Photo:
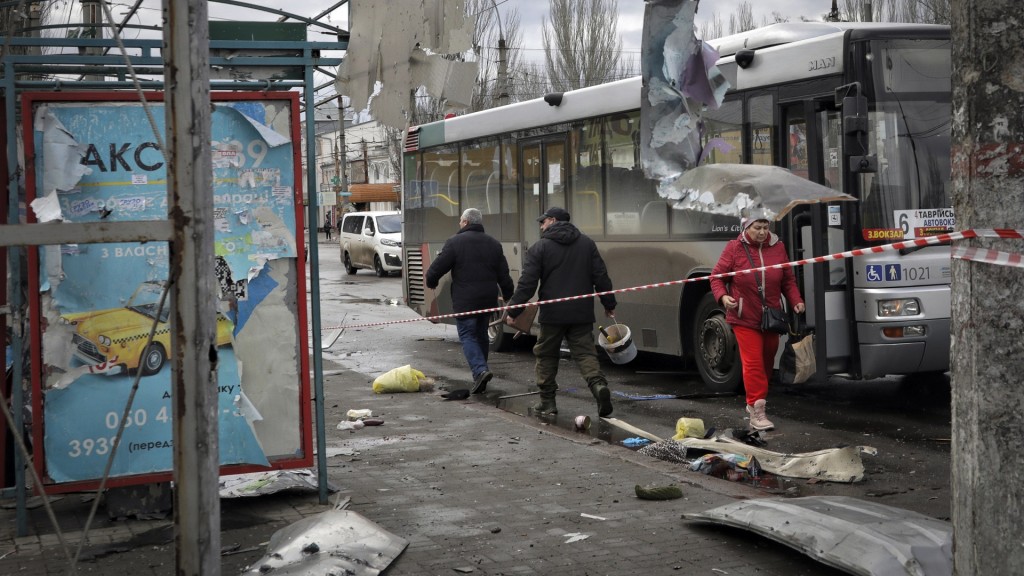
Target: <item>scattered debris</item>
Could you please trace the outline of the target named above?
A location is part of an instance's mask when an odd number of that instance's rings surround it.
[[[365,427],[365,423],[361,420],[351,421],[345,420],[340,422],[336,427],[336,429],[341,430],[347,430],[352,431],[361,429]]]
[[[627,447],[639,446],[643,446],[648,444],[652,441],[646,438],[636,437],[632,437],[624,439],[620,442]]]
[[[688,437],[697,438],[706,438],[705,427],[702,419],[696,418],[680,417],[676,423],[676,433],[673,437],[674,440],[681,440]]]
[[[471,573],[475,571],[474,567],[470,567],[466,566],[468,567],[454,567],[453,570],[460,573]]]
[[[564,544],[569,544],[587,539],[590,536],[580,533],[568,533],[563,536],[569,537]]]
[[[464,400],[470,397],[470,390],[462,388],[450,391],[441,395],[445,400]]]
[[[949,575],[953,572],[952,541],[953,531],[950,523],[907,510],[850,497],[836,496],[815,496],[796,498],[761,498],[735,502],[700,513],[683,514],[685,519],[714,523],[748,530],[791,547],[823,563],[851,573],[871,576],[897,574],[915,576]]]
[[[319,488],[318,480],[313,470],[307,469],[298,470],[278,470],[274,471],[221,476],[219,483],[219,497],[226,498],[257,496],[275,493],[286,490],[300,490],[318,492]],[[328,490],[335,493],[337,488],[328,483]]]
[[[731,481],[745,481],[751,478],[759,478],[762,474],[762,469],[757,459],[753,456],[741,454],[724,454],[715,453],[705,455],[693,461],[690,466],[691,470]]]
[[[264,574],[269,573],[299,575],[328,574],[345,574],[355,576],[376,576],[386,569],[408,545],[408,541],[386,531],[376,524],[355,512],[347,510],[330,510],[323,513],[300,520],[274,533],[268,545],[266,555],[249,567],[244,574]]]
[[[423,372],[412,368],[411,365],[405,365],[385,372],[375,379],[371,387],[375,394],[410,392],[426,391],[433,388],[434,379],[425,376]]]
[[[876,455],[877,449],[867,446],[851,446],[821,450],[807,453],[784,454],[749,445],[724,435],[720,435],[712,440],[689,438],[680,441],[685,447],[720,453],[729,453],[755,456],[765,471],[781,476],[797,478],[817,478],[824,481],[841,482],[858,482],[864,478],[864,469],[861,454]]]
[[[645,438],[653,442],[660,442],[662,439],[654,435],[644,431],[624,421],[614,418],[600,418],[605,422],[622,429]]]
[[[678,441],[670,439],[668,439],[641,448],[636,452],[662,460],[686,465],[690,465],[690,460],[687,456],[688,448]]]
[[[368,409],[349,409],[346,414],[347,419],[351,421],[362,420],[373,416],[372,410]]]
[[[635,490],[636,496],[641,499],[648,500],[664,500],[677,499],[682,497],[682,491],[677,485],[657,486],[646,486],[636,485]]]
[[[678,397],[673,394],[653,394],[649,395],[631,394],[620,391],[612,391],[613,395],[636,401],[654,400],[675,399]]]
[[[589,514],[585,513],[581,513],[581,517],[598,520],[604,521],[608,519],[607,518]]]

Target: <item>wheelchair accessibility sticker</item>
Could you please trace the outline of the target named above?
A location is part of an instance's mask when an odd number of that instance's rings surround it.
[[[902,278],[902,270],[900,264],[887,264],[883,265],[866,265],[866,276],[868,282],[900,281]]]

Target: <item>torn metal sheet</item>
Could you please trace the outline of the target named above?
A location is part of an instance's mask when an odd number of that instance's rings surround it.
[[[349,4],[351,36],[345,60],[338,70],[337,92],[349,96],[352,107],[358,110],[370,107],[375,118],[389,126],[404,126],[406,122],[403,111],[408,107],[410,90],[415,89],[426,75],[435,78],[427,85],[431,95],[455,103],[470,102],[473,83],[464,80],[476,77],[476,62],[455,62],[444,55],[462,53],[470,48],[474,21],[465,17],[465,0],[421,0],[396,3],[384,3],[373,0],[352,0]]]
[[[864,446],[852,446],[826,449],[807,453],[779,453],[749,445],[734,439],[721,435],[712,440],[686,438],[678,442],[688,448],[695,448],[720,453],[729,453],[755,456],[764,471],[781,476],[797,478],[815,478],[828,481],[849,483],[861,481],[864,476],[864,467],[861,458],[862,452],[873,456],[878,452],[875,448]]]
[[[755,499],[736,502],[700,513],[683,514],[685,519],[715,523],[747,530],[791,547],[821,562],[856,575],[871,576],[939,576],[952,574],[952,527],[950,523],[910,511],[849,497],[833,496],[816,496],[790,499]]]
[[[219,498],[232,498],[267,495],[287,490],[302,490],[317,492],[319,488],[315,472],[308,469],[302,470],[278,470],[267,472],[221,476],[219,483]],[[328,490],[333,492],[338,490],[328,483]]]
[[[694,210],[713,214],[756,217],[777,221],[798,205],[844,201],[857,201],[855,197],[801,177],[784,168],[764,165],[720,163],[704,165],[691,169],[665,187],[667,197],[677,201],[672,208]]]
[[[715,65],[719,55],[716,50],[694,36],[694,18],[698,3],[694,0],[648,0],[645,11],[641,62],[643,81],[641,104],[641,162],[646,176],[659,182],[659,189],[697,164],[701,149],[699,128],[700,110],[705,105],[712,109],[717,109],[730,85]]]
[[[321,576],[325,574],[342,574],[354,576],[376,576],[388,567],[408,545],[408,541],[388,532],[376,524],[355,512],[347,510],[331,510],[321,514],[298,521],[278,531],[272,536],[265,556],[253,564],[244,574],[267,574],[297,576]]]

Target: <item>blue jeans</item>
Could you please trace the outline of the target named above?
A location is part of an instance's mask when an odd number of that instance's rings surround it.
[[[463,349],[464,355],[471,369],[474,380],[481,373],[489,370],[487,363],[487,358],[489,349],[488,330],[488,315],[477,315],[456,318],[456,327]]]

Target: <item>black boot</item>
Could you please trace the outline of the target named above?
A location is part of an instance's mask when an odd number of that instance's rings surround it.
[[[540,388],[540,401],[532,406],[531,410],[534,414],[539,416],[548,415],[554,415],[558,413],[555,398],[557,388]]]
[[[597,402],[598,408],[598,413],[600,417],[606,417],[611,415],[613,411],[613,407],[611,401],[611,395],[608,389],[606,380],[602,378],[594,378],[588,385]]]

